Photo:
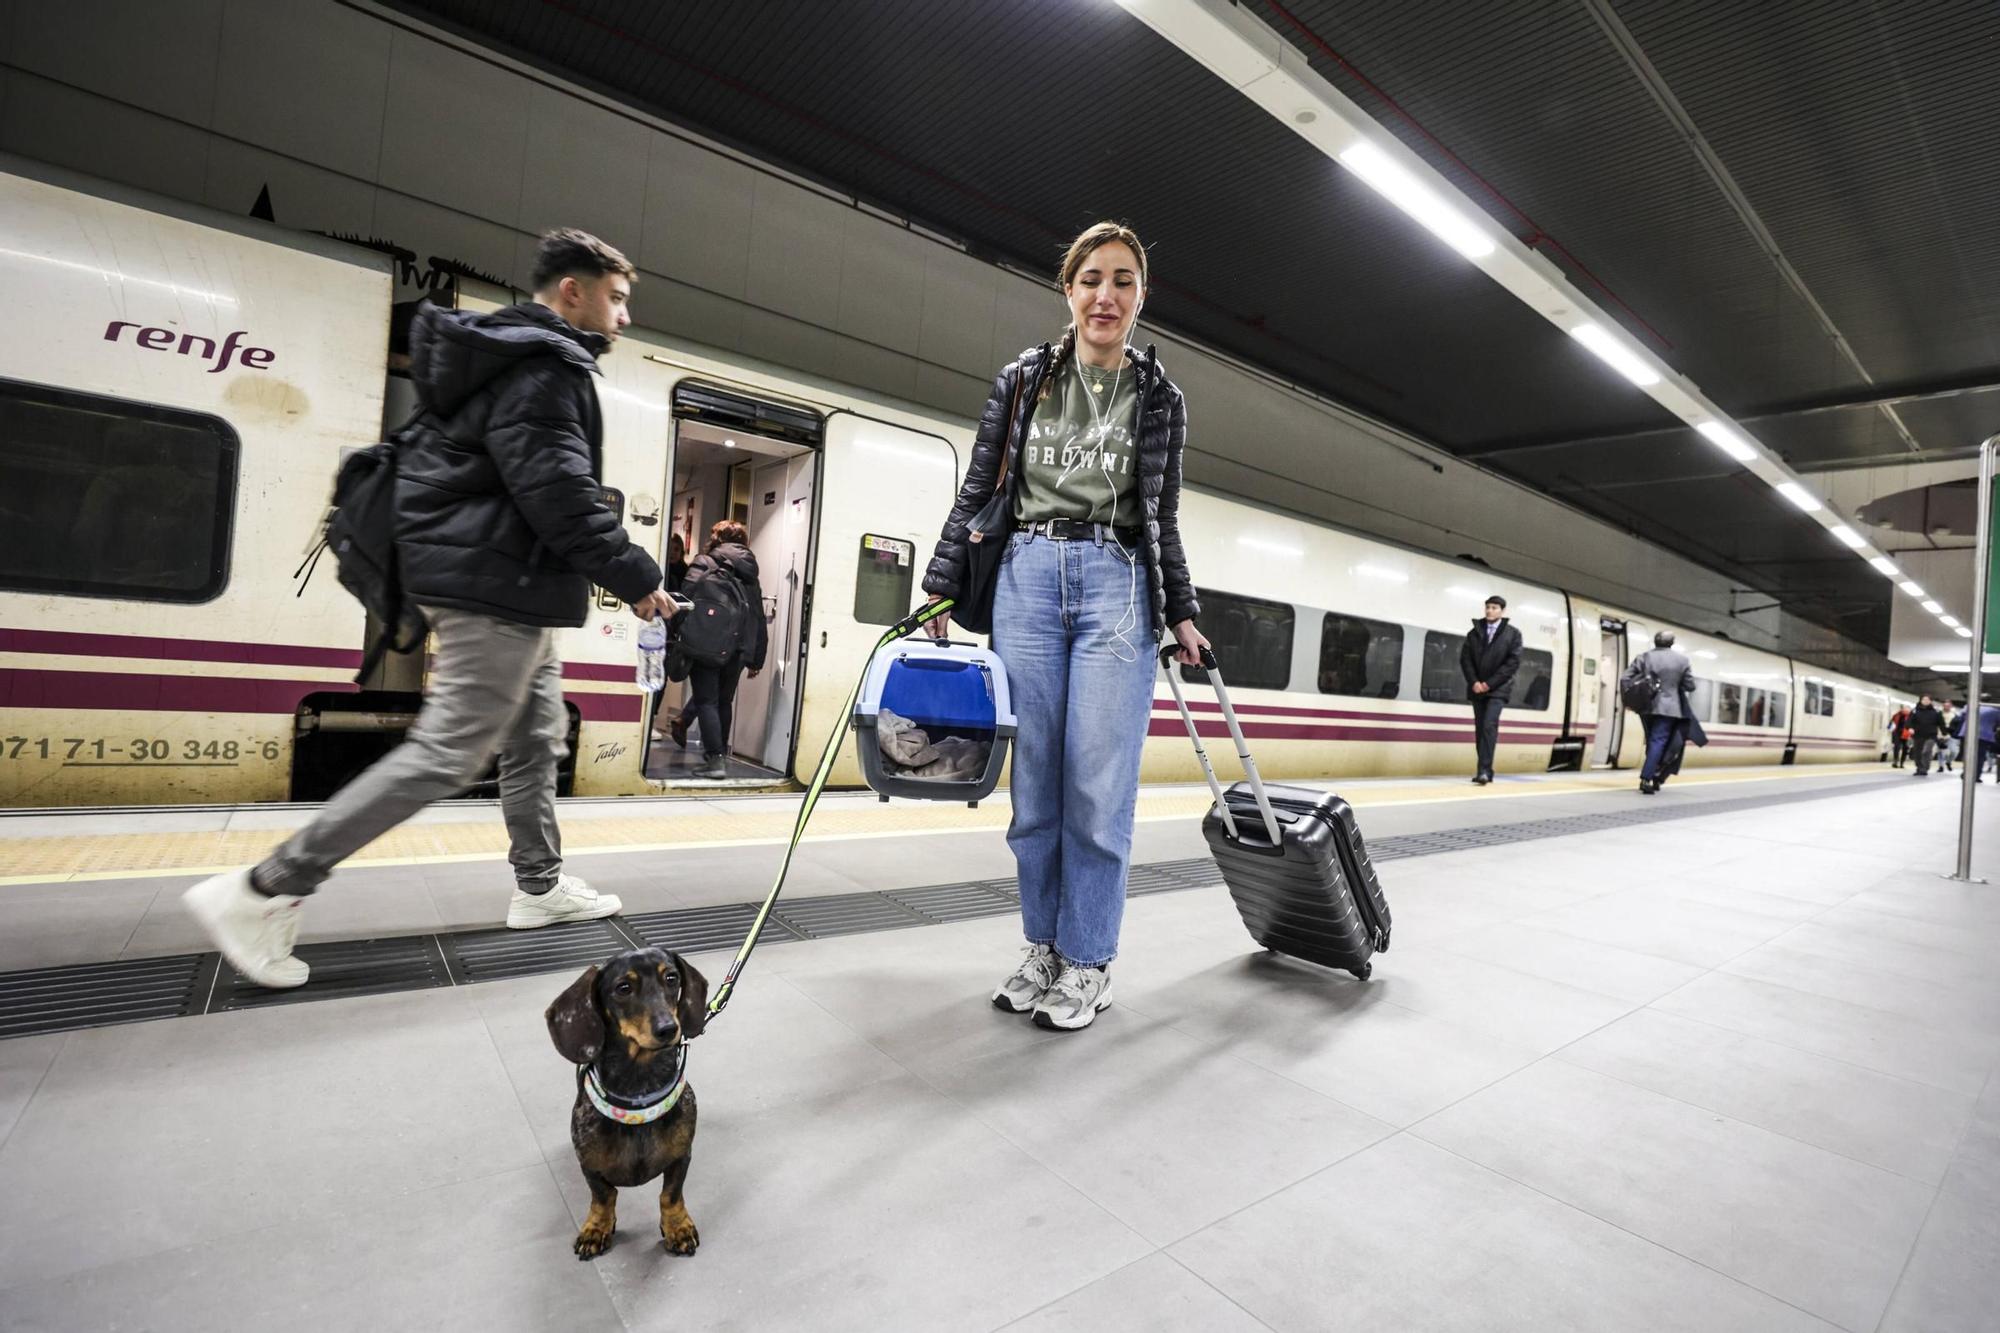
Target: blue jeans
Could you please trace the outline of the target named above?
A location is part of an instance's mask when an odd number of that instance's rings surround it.
[[[1683,718],[1647,715],[1644,719],[1647,740],[1646,755],[1640,776],[1644,781],[1658,781],[1663,759],[1675,735],[1685,730],[1686,722]]]
[[[1018,723],[1011,773],[1012,819],[1007,840],[1016,857],[1025,936],[1030,942],[1053,944],[1066,962],[1082,967],[1106,966],[1115,956],[1123,913],[1142,747],[1148,728],[1158,666],[1151,614],[1150,578],[1142,551],[1121,551],[1115,542],[1062,541],[1015,532],[996,583],[992,643],[1005,666]]]

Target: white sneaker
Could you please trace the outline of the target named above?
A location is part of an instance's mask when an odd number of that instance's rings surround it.
[[[1007,1012],[1026,1013],[1036,1006],[1061,971],[1061,959],[1052,946],[1045,944],[1029,944],[1024,947],[1022,961],[1015,971],[998,986],[992,996],[993,1006]]]
[[[261,986],[274,989],[296,988],[307,982],[310,966],[293,955],[303,899],[296,895],[262,895],[252,888],[248,868],[211,877],[190,888],[181,898],[185,909],[195,918],[223,958],[243,976]]]
[[[511,929],[533,929],[561,922],[595,920],[615,915],[622,910],[622,902],[617,896],[597,893],[581,878],[562,874],[554,887],[539,895],[527,893],[517,887],[510,901],[505,925]]]
[[[1037,1026],[1051,1029],[1072,1030],[1090,1026],[1097,1014],[1112,1004],[1112,990],[1107,968],[1081,968],[1066,963],[1060,976],[1035,1005],[1033,1020]]]

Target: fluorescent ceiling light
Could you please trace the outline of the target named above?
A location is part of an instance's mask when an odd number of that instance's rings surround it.
[[[1844,524],[1835,526],[1830,530],[1837,540],[1850,549],[1858,549],[1865,544],[1865,540],[1850,527]]]
[[[1336,160],[1467,259],[1479,259],[1494,252],[1494,243],[1479,228],[1411,173],[1376,146],[1363,141],[1339,153]]]
[[[1973,636],[1971,630],[1962,626],[1954,628],[1954,632],[1960,637],[1969,639]]]
[[[1739,461],[1748,461],[1756,457],[1756,450],[1738,433],[1719,422],[1705,421],[1696,426],[1697,431],[1713,442],[1729,456]]]
[[[1399,583],[1407,583],[1410,577],[1406,572],[1367,563],[1357,567],[1356,572],[1364,576]]]
[[[1820,501],[1796,482],[1786,481],[1776,485],[1775,489],[1799,509],[1806,512],[1816,512],[1823,507]]]
[[[1905,579],[1898,585],[1904,593],[1921,600],[1927,595],[1924,589],[1911,580]]]
[[[1944,615],[1942,606],[1934,600],[1924,600],[1922,604],[1923,609],[1935,616],[1940,616]]]
[[[1953,616],[1947,614],[1939,617],[1941,621],[1946,627],[1956,629],[1960,627],[1961,623]]]
[[[1900,579],[1901,573],[1895,564],[1885,557],[1878,556],[1870,559],[1869,564],[1880,572],[1891,579]]]
[[[1633,352],[1595,323],[1588,322],[1568,329],[1570,335],[1638,387],[1646,387],[1659,382],[1660,376]]]

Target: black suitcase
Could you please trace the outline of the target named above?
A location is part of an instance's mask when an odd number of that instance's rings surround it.
[[[1338,795],[1287,785],[1264,786],[1210,653],[1204,652],[1204,665],[1244,767],[1247,780],[1222,789],[1185,702],[1170,648],[1165,655],[1169,681],[1215,799],[1202,828],[1228,889],[1252,938],[1265,948],[1368,979],[1372,971],[1371,957],[1389,948],[1392,918],[1351,805]]]

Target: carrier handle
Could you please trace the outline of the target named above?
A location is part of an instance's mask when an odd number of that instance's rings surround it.
[[[1217,661],[1211,649],[1205,646],[1200,651],[1201,664],[1214,690],[1273,847],[1283,844],[1278,822],[1221,677]],[[1171,646],[1161,649],[1161,660],[1186,727],[1230,836],[1240,841],[1239,830],[1201,740],[1194,720],[1185,700],[1178,675],[1174,668],[1178,647]]]

